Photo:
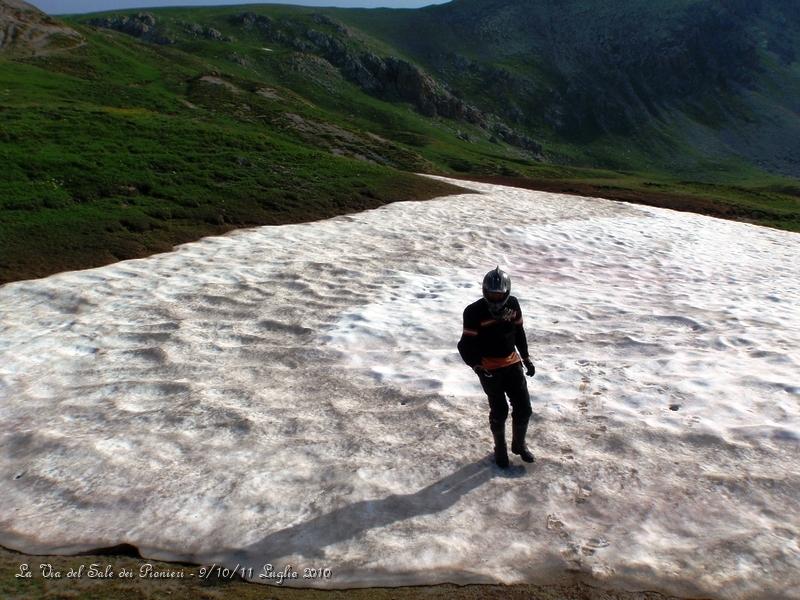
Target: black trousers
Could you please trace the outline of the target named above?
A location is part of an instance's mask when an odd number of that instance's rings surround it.
[[[509,408],[506,399],[507,393],[512,409],[512,421],[514,425],[520,426],[524,423],[526,427],[532,413],[531,403],[522,363],[512,365],[491,371],[491,377],[479,375],[480,382],[488,398],[490,409],[489,417],[490,429],[494,432],[503,431],[508,414]]]

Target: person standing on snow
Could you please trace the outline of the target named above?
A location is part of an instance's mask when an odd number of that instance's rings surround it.
[[[507,394],[512,407],[512,438],[511,451],[526,462],[534,462],[534,455],[526,448],[525,437],[532,410],[525,376],[534,377],[535,368],[529,357],[527,341],[523,326],[522,312],[517,298],[510,295],[510,276],[498,268],[488,272],[483,279],[483,298],[467,306],[463,314],[463,333],[458,345],[459,352],[465,363],[475,371],[488,398],[490,408],[489,423],[494,439],[495,462],[501,469],[509,466],[505,435],[505,423],[508,413]]]

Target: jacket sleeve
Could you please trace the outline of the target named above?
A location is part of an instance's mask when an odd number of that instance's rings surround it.
[[[525,360],[529,358],[529,352],[527,340],[523,325],[523,321],[521,308],[517,302],[516,309],[517,317],[514,323],[515,325],[515,344],[519,352],[522,359]]]
[[[465,309],[463,317],[463,329],[461,338],[458,344],[458,350],[464,362],[471,367],[478,365],[481,361],[481,356],[478,341],[478,333],[479,323],[472,318],[467,309]]]

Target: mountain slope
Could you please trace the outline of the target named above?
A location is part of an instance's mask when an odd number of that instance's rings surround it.
[[[561,4],[463,1],[416,10],[343,10],[275,5],[207,8],[178,8],[76,16],[54,26],[77,32],[82,43],[59,52],[20,52],[9,44],[0,51],[0,159],[5,169],[0,188],[0,281],[39,276],[59,270],[95,265],[169,249],[174,244],[238,227],[315,219],[383,204],[456,192],[452,186],[412,175],[417,172],[480,177],[504,177],[518,186],[642,202],[800,231],[800,185],[795,177],[798,83],[795,38],[776,34],[781,17],[787,31],[794,32],[794,13],[762,7],[749,25],[711,13],[704,22],[721,23],[712,41],[760,26],[769,33],[753,64],[748,41],[737,40],[726,67],[717,67],[725,53],[710,54],[696,66],[683,42],[692,38],[689,17],[707,4],[689,0],[655,8],[629,0],[631,15],[607,8],[592,12],[576,0]],[[660,65],[661,74],[645,50],[650,39],[674,40],[677,58]],[[11,3],[1,0],[3,31],[16,27]],[[635,35],[623,35],[637,18],[643,23]],[[719,69],[718,81],[706,82]]]
[[[734,172],[748,166],[791,177],[800,177],[800,44],[800,11],[792,6],[703,0],[673,0],[656,4],[633,0],[604,5],[578,0],[557,3],[527,0],[457,1],[416,10],[315,9],[266,7],[160,12],[159,23],[152,14],[84,19],[88,23],[117,29],[146,40],[186,47],[187,33],[195,42],[215,40],[231,48],[266,43],[326,62],[331,71],[369,94],[391,102],[410,102],[425,117],[440,116],[480,127],[489,139],[522,149],[528,158],[592,167],[645,170],[700,176],[722,169]]]
[[[673,0],[655,3],[632,0],[610,3],[590,3],[585,0],[549,1],[515,0],[459,0],[414,11],[336,11],[337,17],[386,41],[425,65],[481,106],[489,106],[514,124],[553,143],[578,161],[613,167],[632,167],[631,160],[614,152],[616,146],[631,146],[650,169],[668,159],[669,168],[701,172],[710,164],[739,159],[777,173],[800,177],[800,66],[797,61],[800,44],[800,9],[796,3],[689,0]],[[614,136],[624,136],[623,143],[615,142]]]

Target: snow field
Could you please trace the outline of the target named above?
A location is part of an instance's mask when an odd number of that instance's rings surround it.
[[[288,581],[284,585],[331,587],[453,582],[548,582],[570,570],[610,586],[732,598],[800,598],[800,276],[797,235],[695,215],[615,202],[456,181],[475,192],[424,202],[406,202],[314,223],[243,230],[177,247],[172,253],[0,287],[0,544],[28,552],[73,552],[125,542],[138,546],[145,557],[252,566],[257,575],[264,564],[330,567],[331,579]],[[520,299],[537,376],[528,380],[534,411],[528,438],[538,462],[503,472],[492,465],[487,403],[476,378],[456,354],[463,308],[479,297],[481,277],[497,264],[512,275],[512,293]]]

